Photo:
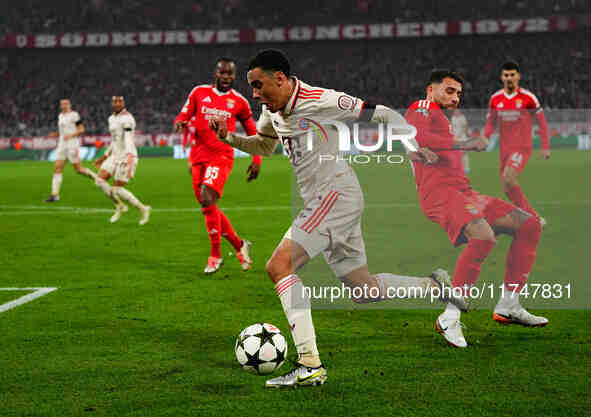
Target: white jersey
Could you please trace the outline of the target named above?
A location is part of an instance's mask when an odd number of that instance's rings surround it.
[[[463,142],[469,140],[468,131],[468,123],[466,117],[460,111],[455,111],[452,116],[451,122],[455,137],[455,141],[459,142]]]
[[[134,133],[136,125],[134,117],[128,111],[124,109],[120,113],[111,115],[108,120],[109,129],[112,139],[111,150],[111,154],[114,160],[122,160],[126,159],[128,154],[138,155],[134,141]]]
[[[267,110],[265,106],[257,123],[257,129],[262,135],[277,137],[281,140],[284,149],[287,153],[294,169],[302,197],[306,203],[310,201],[315,195],[328,187],[334,182],[336,177],[346,173],[353,173],[352,169],[343,158],[339,158],[338,133],[336,127],[330,125],[322,124],[323,121],[339,121],[343,122],[357,120],[361,113],[364,101],[335,90],[313,87],[295,78],[295,89],[284,110],[273,113]],[[310,147],[308,143],[308,133],[311,129],[313,133],[313,140]]]
[[[58,116],[58,126],[59,138],[58,147],[61,145],[67,145],[68,147],[75,146],[79,146],[79,139],[77,136],[67,140],[64,140],[64,136],[67,134],[73,134],[77,132],[77,126],[81,120],[79,114],[75,111],[71,111],[67,113],[60,113]]]

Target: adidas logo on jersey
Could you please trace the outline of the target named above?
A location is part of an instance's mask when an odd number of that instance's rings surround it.
[[[205,102],[210,102],[212,101],[210,97],[208,96],[202,101]]]

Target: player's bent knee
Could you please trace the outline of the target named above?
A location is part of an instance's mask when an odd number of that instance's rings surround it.
[[[281,279],[291,274],[291,268],[290,261],[284,257],[280,255],[278,256],[274,254],[266,263],[266,271],[273,282],[277,282]]]

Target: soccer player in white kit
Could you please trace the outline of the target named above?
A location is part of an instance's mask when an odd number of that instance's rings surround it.
[[[59,201],[60,197],[59,195],[62,182],[63,172],[66,160],[70,161],[73,165],[77,173],[92,178],[96,175],[90,170],[81,166],[79,154],[80,141],[79,137],[85,132],[83,122],[77,112],[73,111],[70,99],[65,98],[60,100],[60,108],[61,112],[58,116],[58,132],[49,133],[51,137],[55,137],[59,136],[58,145],[56,149],[56,158],[54,172],[52,179],[51,194],[45,201],[48,202],[54,202]]]
[[[253,97],[264,106],[258,122],[256,135],[247,137],[228,132],[225,122],[221,117],[209,123],[220,140],[251,154],[271,155],[279,140],[287,152],[293,167],[305,206],[286,233],[267,263],[266,269],[274,284],[287,318],[299,357],[294,369],[283,375],[266,381],[265,387],[273,388],[322,385],[328,375],[320,360],[312,318],[309,297],[295,272],[312,258],[321,253],[335,274],[349,288],[364,288],[359,297],[353,296],[352,301],[359,303],[375,302],[391,297],[392,291],[402,287],[429,291],[433,288],[441,289],[449,280],[446,271],[438,270],[429,277],[407,277],[384,273],[371,275],[368,269],[360,222],[364,205],[363,194],[354,171],[342,158],[322,158],[338,155],[338,133],[334,127],[324,126],[325,138],[315,137],[311,151],[307,146],[308,125],[320,121],[342,121],[357,120],[366,113],[371,116],[366,119],[376,123],[392,123],[405,132],[413,131],[401,115],[384,106],[374,106],[360,99],[332,90],[311,86],[291,76],[289,62],[281,52],[276,50],[266,50],[259,53],[250,63],[247,78],[253,90]],[[416,149],[408,154],[412,158],[433,162],[437,159],[429,149]],[[462,299],[447,299],[465,309]]]
[[[117,222],[123,213],[128,211],[128,207],[121,201],[123,199],[138,209],[141,215],[139,224],[143,225],[148,222],[151,211],[151,206],[145,205],[140,201],[128,190],[124,188],[134,176],[138,161],[138,157],[134,139],[134,133],[136,125],[134,117],[125,109],[125,101],[123,96],[112,96],[112,114],[107,121],[112,139],[111,144],[102,157],[95,161],[95,166],[101,167],[95,184],[115,203],[115,212],[110,219],[111,224]],[[111,187],[107,182],[111,176],[115,179]]]

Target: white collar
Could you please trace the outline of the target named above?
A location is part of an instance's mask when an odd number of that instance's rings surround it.
[[[512,99],[513,98],[520,92],[520,88],[518,88],[511,94],[507,94],[505,90],[503,90],[503,92],[504,96],[508,99]]]

